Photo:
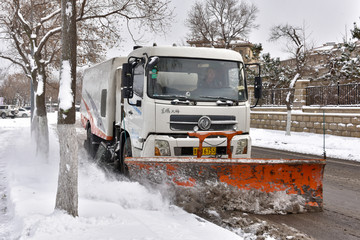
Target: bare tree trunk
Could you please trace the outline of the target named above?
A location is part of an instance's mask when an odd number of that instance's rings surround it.
[[[48,160],[49,148],[49,138],[48,125],[47,116],[40,116],[35,114],[32,120],[32,135],[34,138],[35,143],[36,141],[36,152],[38,157],[42,158],[47,161]]]
[[[287,112],[287,118],[286,127],[286,131],[285,135],[290,136],[291,134],[291,108],[289,109],[288,107]]]
[[[35,108],[34,115],[32,121],[32,135],[36,144],[36,149],[37,155],[47,160],[48,160],[49,148],[49,137],[47,116],[46,107],[45,102],[46,104],[45,95],[45,88],[46,76],[44,66],[40,66],[40,70],[39,72],[40,76],[33,74],[32,78],[35,88]]]
[[[60,148],[60,164],[58,184],[58,189],[56,199],[56,209],[63,210],[73,216],[78,216],[78,170],[77,145],[75,125],[75,110],[76,66],[76,48],[77,44],[76,21],[76,0],[61,0],[62,8],[62,57],[60,75],[59,106],[58,119],[58,129]]]
[[[56,198],[56,204],[55,208],[57,209],[66,211],[69,214],[73,216],[78,216],[78,163],[77,154],[78,150],[76,136],[76,130],[74,124],[58,124],[57,129],[58,129],[60,149],[60,164],[59,171],[58,186]]]
[[[291,105],[292,103],[290,99],[291,95],[291,91],[294,87],[297,80],[300,75],[298,74],[297,73],[291,82],[289,87],[289,91],[287,95],[286,101],[287,111],[287,116],[286,131],[285,135],[290,136],[291,134],[291,113],[292,109]]]

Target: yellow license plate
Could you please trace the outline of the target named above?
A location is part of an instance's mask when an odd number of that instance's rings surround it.
[[[202,156],[203,155],[216,155],[216,147],[203,147],[202,151],[203,150]],[[197,146],[196,148],[193,148],[193,155],[197,155],[198,150]]]

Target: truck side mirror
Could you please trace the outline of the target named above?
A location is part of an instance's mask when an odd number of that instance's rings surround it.
[[[255,105],[250,107],[251,108],[252,108],[256,107],[262,95],[262,84],[261,71],[261,67],[260,63],[248,63],[250,64],[245,64],[245,67],[254,66],[258,69],[257,77],[256,75],[254,81],[254,98],[257,99]]]
[[[262,95],[262,78],[258,76],[256,78],[255,76],[254,85],[254,96],[256,99],[260,99]]]
[[[122,95],[123,93],[124,98],[128,98],[128,99],[133,97],[133,69],[132,64],[128,63],[124,63],[122,69],[122,86],[123,90]]]

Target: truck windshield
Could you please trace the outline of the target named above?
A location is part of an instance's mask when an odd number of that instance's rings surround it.
[[[199,59],[176,58],[164,57],[159,57],[159,61],[157,65],[151,69],[149,69],[147,86],[148,90],[148,96],[152,98],[175,100],[173,99],[200,101],[233,101],[238,102],[247,100],[247,93],[244,80],[244,70],[243,63],[234,61]]]

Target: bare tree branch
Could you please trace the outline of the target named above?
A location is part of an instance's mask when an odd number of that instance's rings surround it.
[[[206,2],[197,2],[189,13],[186,22],[188,27],[190,28],[191,36],[194,40],[209,42],[214,46],[214,44],[219,44],[219,39],[225,48],[229,48],[231,41],[241,37],[247,37],[251,30],[259,26],[255,23],[256,17],[259,9],[254,5],[249,5],[244,2],[239,3],[237,0],[206,0]]]
[[[12,39],[14,44],[15,44],[15,48],[17,49],[18,53],[21,57],[22,59],[25,64],[25,66],[30,65],[30,63],[27,56],[26,55],[21,46],[21,44],[17,37],[15,33],[12,33],[11,36]]]
[[[54,12],[49,15],[44,17],[45,18],[41,18],[40,23],[41,25],[48,21],[54,17],[60,14],[61,13],[61,9],[60,8],[54,11]]]
[[[40,53],[45,45],[49,39],[50,38],[56,34],[61,32],[61,27],[57,27],[47,32],[45,36],[41,39],[37,48],[37,50],[35,54],[36,54]]]
[[[1,58],[11,61],[12,63],[17,65],[21,67],[25,73],[27,73],[27,69],[21,62],[17,61],[11,57],[0,55],[0,59]]]
[[[281,24],[272,27],[270,34],[269,41],[278,41],[282,39],[286,40],[287,51],[294,56],[295,62],[296,71],[302,76],[307,69],[306,65],[307,57],[309,50],[309,46],[306,47],[307,37],[305,33],[305,27],[300,27],[294,26],[287,24],[281,25]]]

